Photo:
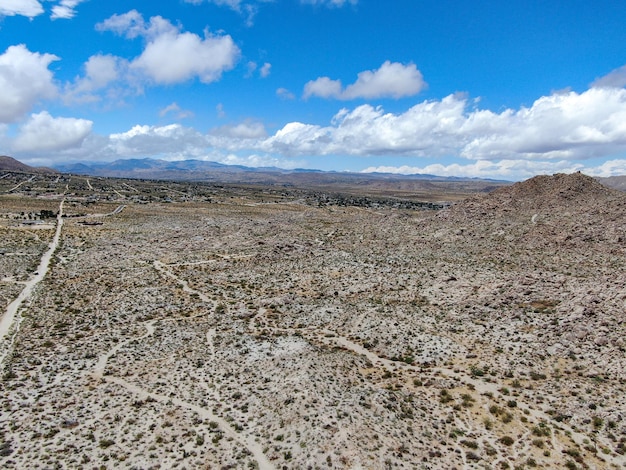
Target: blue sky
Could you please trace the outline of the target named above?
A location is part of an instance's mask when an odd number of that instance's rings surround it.
[[[162,2],[127,0],[0,0],[0,151],[33,165],[76,161],[108,161],[123,158],[201,159],[252,166],[473,176],[517,180],[544,173],[580,171],[603,176],[626,174],[626,10],[622,1],[531,1],[313,0],[171,0]]]

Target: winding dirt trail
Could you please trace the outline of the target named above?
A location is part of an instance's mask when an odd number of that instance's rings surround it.
[[[275,468],[263,452],[259,444],[250,437],[236,431],[227,421],[213,413],[208,409],[180,399],[151,392],[118,377],[102,375],[107,360],[128,342],[141,340],[154,332],[155,320],[146,326],[149,330],[145,335],[127,341],[116,346],[101,357],[95,371],[104,381],[116,384],[136,394],[149,397],[162,402],[170,401],[178,406],[194,411],[205,418],[217,422],[226,435],[233,438],[251,452],[262,470],[267,470]],[[426,372],[418,366],[401,363],[382,357],[334,331],[322,329],[297,329],[281,328],[266,322],[262,328],[279,333],[293,333],[297,331],[310,341],[341,347],[355,354],[365,356],[374,366],[390,372],[401,370],[418,374]],[[502,385],[495,381],[486,382],[477,377],[473,377],[462,371],[442,366],[429,368],[427,373],[456,379],[469,386],[481,394],[488,394],[506,400],[507,398],[501,391]],[[159,261],[154,261],[153,266],[162,274],[178,283],[186,293],[196,295],[204,301],[215,306],[216,302],[200,291],[190,287],[186,281],[178,277],[170,268],[177,265],[167,265]],[[520,397],[516,397],[518,408],[527,415],[539,421],[552,422],[552,417],[541,409],[522,401]],[[588,442],[589,436],[579,432],[564,423],[559,423],[560,429],[575,442],[581,446]],[[621,457],[610,455],[597,455],[605,464],[618,466],[624,463]],[[213,328],[206,333],[211,358],[216,354],[213,339],[217,331]],[[554,448],[563,447],[554,442]],[[256,330],[252,322],[249,328]],[[459,448],[463,454],[463,449]]]
[[[377,367],[382,367],[390,372],[397,369],[412,371],[419,373],[424,372],[418,367],[400,363],[379,356],[360,345],[334,332],[324,330],[324,339],[348,350],[358,355],[363,355]],[[501,393],[503,386],[495,382],[486,382],[463,373],[446,367],[432,367],[430,372],[444,376],[457,378],[466,384],[472,385],[475,390],[482,394],[488,393],[505,400],[509,398]],[[552,422],[552,417],[545,412],[521,401],[520,397],[516,397],[517,407],[539,421]],[[584,446],[590,440],[588,435],[576,431],[565,423],[559,423],[560,427],[570,436],[572,440],[580,446]],[[620,466],[626,463],[626,458],[609,455],[598,455],[599,459],[616,466]],[[607,442],[597,441],[607,446]],[[329,336],[332,332],[333,336]]]
[[[149,397],[157,401],[165,403],[169,402],[181,407],[195,412],[205,419],[216,422],[227,437],[231,438],[249,450],[253,456],[260,470],[274,470],[275,468],[264,453],[261,445],[254,440],[252,436],[248,436],[239,432],[226,420],[208,409],[169,395],[162,395],[151,391],[129,382],[119,377],[104,374],[109,359],[130,343],[140,341],[154,334],[156,330],[156,324],[161,321],[172,321],[174,318],[150,320],[144,324],[146,331],[143,335],[125,340],[116,345],[106,352],[100,355],[92,373],[94,379],[118,385],[141,397]],[[178,282],[186,293],[197,295],[205,302],[215,305],[215,301],[188,286],[187,282],[179,278],[166,267],[168,266],[156,260],[153,265],[160,273]],[[213,328],[207,334],[207,341],[214,357],[215,352],[213,342],[213,337],[217,331]]]
[[[142,397],[149,397],[164,403],[170,402],[180,407],[196,412],[203,418],[218,423],[220,428],[226,436],[232,438],[250,451],[254,457],[260,470],[274,470],[275,468],[263,452],[261,446],[252,439],[245,436],[235,431],[233,427],[224,419],[214,414],[209,410],[169,395],[162,395],[151,392],[128,382],[121,378],[117,377],[108,376],[103,379],[107,382],[113,383],[123,387],[127,390]]]
[[[148,397],[163,403],[172,403],[180,407],[196,412],[203,418],[218,423],[219,427],[226,436],[240,443],[243,447],[247,448],[254,457],[260,470],[275,470],[275,466],[271,463],[264,453],[262,448],[253,438],[237,432],[229,422],[207,409],[181,399],[167,395],[158,394],[131,383],[119,377],[104,374],[108,360],[129,343],[141,341],[154,333],[156,329],[155,325],[159,320],[152,320],[145,323],[146,331],[142,336],[131,338],[118,344],[108,351],[100,356],[92,374],[95,379],[118,385],[143,398]],[[207,334],[207,340],[212,343],[211,333],[215,333],[214,329]]]
[[[118,351],[129,343],[135,341],[139,341],[148,337],[152,335],[155,331],[155,327],[154,325],[158,320],[152,320],[145,323],[146,330],[147,330],[145,334],[139,337],[133,338],[127,340],[119,343],[114,347],[105,353],[100,356],[96,365],[93,372],[94,379],[102,379],[108,360],[118,352]]]
[[[166,276],[174,280],[179,283],[182,287],[183,291],[189,294],[197,295],[202,301],[212,304],[214,308],[217,306],[217,302],[213,299],[210,298],[201,292],[189,287],[187,281],[183,280],[178,277],[168,269],[168,265],[167,265],[157,260],[152,264],[157,270]]]
[[[19,183],[15,186],[7,191],[7,193],[10,193],[14,191],[24,184],[34,181],[35,177],[35,175],[33,175],[27,180]]]
[[[15,300],[9,304],[6,311],[0,320],[0,342],[2,342],[15,323],[16,326],[15,336],[19,327],[19,318],[16,322],[16,316],[19,309],[25,300],[29,299],[38,283],[42,281],[47,273],[50,261],[59,244],[63,225],[63,209],[65,198],[60,202],[57,218],[57,225],[55,234],[47,250],[43,255],[36,271],[32,278],[27,281],[24,288]],[[12,345],[12,341],[0,351],[0,365],[1,365],[11,349]]]
[[[355,354],[364,356],[375,366],[390,372],[401,370],[421,374],[425,372],[418,366],[401,363],[380,356],[334,331],[323,329],[319,330],[282,328],[266,323],[262,328],[284,334],[294,333],[296,330],[311,341],[324,343],[339,346]],[[440,366],[428,369],[429,373],[459,380],[463,383],[470,386],[480,394],[490,394],[506,401],[507,397],[501,391],[503,385],[495,381],[487,382],[479,378],[470,376],[462,371]],[[163,274],[179,283],[186,293],[198,295],[203,301],[217,303],[201,292],[190,287],[186,281],[181,279],[169,269],[168,265],[155,260],[154,267]],[[517,396],[517,407],[525,413],[540,422],[552,422],[552,417],[544,411],[524,402]],[[589,438],[586,434],[578,432],[571,427],[563,423],[559,423],[559,427],[576,443],[581,446],[585,445]],[[606,463],[619,466],[625,463],[625,459],[618,456],[598,454],[598,458]],[[215,330],[211,330],[207,335],[207,340],[211,348],[212,354],[215,354],[213,340]],[[257,330],[251,322],[250,326],[252,330]]]

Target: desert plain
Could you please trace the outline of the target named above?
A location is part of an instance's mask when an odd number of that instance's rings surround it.
[[[485,193],[444,191],[420,204],[407,198],[360,195],[354,188],[345,195],[310,189],[130,180],[5,172],[0,175],[0,361],[0,467],[10,469],[99,468],[421,469],[626,468],[626,195],[582,174],[543,176]]]

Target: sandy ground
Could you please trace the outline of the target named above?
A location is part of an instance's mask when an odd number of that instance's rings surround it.
[[[0,462],[4,468],[580,468],[625,468],[626,427],[625,326],[624,201],[617,196],[583,188],[586,205],[559,202],[545,208],[538,202],[509,212],[505,196],[475,200],[438,212],[340,206],[313,206],[289,199],[267,203],[256,193],[213,193],[210,201],[188,201],[192,190],[163,194],[175,203],[131,201],[157,190],[139,181],[105,190],[101,180],[75,182],[60,180],[58,185],[69,185],[70,193],[51,246],[26,231],[10,239],[5,251],[21,255],[0,257],[1,279],[18,279],[37,258],[39,279],[14,315],[19,328],[10,329],[2,342]],[[75,195],[79,190],[119,199],[86,204]],[[97,227],[81,225],[91,214],[108,214]],[[25,208],[4,206],[13,215]],[[550,199],[542,192],[535,201]],[[560,185],[556,193],[570,194]]]

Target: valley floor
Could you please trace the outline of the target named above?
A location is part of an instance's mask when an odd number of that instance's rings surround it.
[[[191,198],[144,203],[132,198],[145,189],[126,183],[113,197],[88,203],[82,193],[60,190],[46,198],[0,196],[0,296],[7,308],[34,276],[42,277],[0,340],[2,376],[0,383],[0,465],[4,468],[312,468],[376,469],[381,468],[626,468],[625,249],[619,234],[603,243],[574,236],[551,244],[558,211],[478,220],[470,205],[437,211],[310,204],[287,198],[274,200],[225,192],[203,200]],[[24,228],[15,217],[38,208],[56,211],[65,200],[61,236],[46,273],[34,274],[55,233],[55,228]],[[81,183],[85,191],[96,191],[94,180]]]

